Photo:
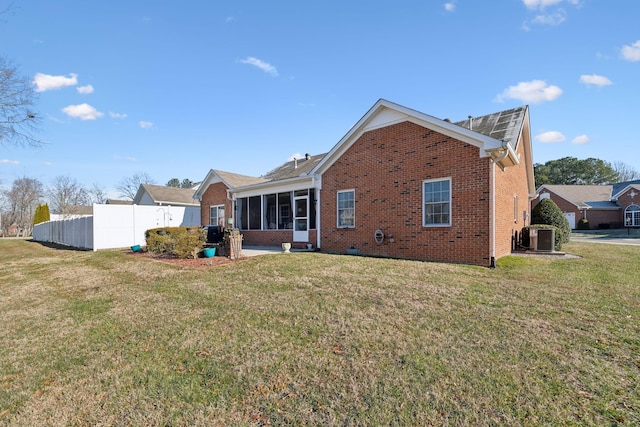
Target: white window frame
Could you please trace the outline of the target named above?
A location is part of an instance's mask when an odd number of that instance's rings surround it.
[[[219,213],[221,208],[222,209],[224,213],[225,209],[225,205],[214,205],[209,208],[210,212],[209,225],[216,225],[220,226],[220,218],[221,220]],[[216,223],[212,222],[213,217],[212,213],[214,208],[216,211]],[[223,213],[222,222],[222,226],[224,226],[224,223],[225,217]]]
[[[343,190],[337,191],[336,200],[336,215],[337,213],[336,222],[337,228],[355,228],[355,189],[351,189],[347,190]],[[348,194],[348,193],[352,194],[353,207],[340,208],[340,198],[341,194]],[[348,219],[343,215],[341,219],[341,213],[349,210],[353,211],[352,212],[351,219],[351,224],[347,224],[343,223],[342,219]]]
[[[422,204],[422,217],[423,227],[451,227],[452,223],[452,215],[451,211],[452,201],[452,181],[450,176],[446,178],[442,178],[425,180],[422,183],[422,193],[423,197]],[[448,223],[427,223],[427,203],[426,184],[440,182],[448,182],[448,198],[445,202],[444,200],[440,201],[428,202],[432,205],[436,205],[447,204],[448,208],[447,212],[442,212],[437,215],[446,213],[448,217]]]
[[[640,206],[635,204],[631,204],[625,208],[624,217],[625,226],[630,227],[640,227]]]

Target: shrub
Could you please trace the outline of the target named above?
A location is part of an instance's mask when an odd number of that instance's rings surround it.
[[[577,224],[577,229],[582,230],[589,230],[590,228],[589,222],[588,219],[584,218],[583,218],[579,220]]]
[[[146,230],[145,237],[148,251],[156,254],[169,255],[173,255],[182,258],[197,257],[204,245],[206,240],[206,234],[205,230],[199,227],[165,227]]]
[[[556,238],[559,234],[562,243],[568,242],[571,234],[571,229],[568,221],[555,203],[549,198],[547,198],[542,200],[533,208],[531,216],[531,225],[539,224],[544,225],[551,225],[557,227]]]

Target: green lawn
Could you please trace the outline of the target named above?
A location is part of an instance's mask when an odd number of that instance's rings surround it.
[[[206,269],[185,269],[118,251],[89,252],[55,249],[25,240],[0,240],[0,425],[493,425],[640,425],[640,283],[638,279],[639,247],[569,242],[562,250],[583,257],[579,259],[513,256],[499,260],[497,270],[470,266],[307,253],[265,255]]]

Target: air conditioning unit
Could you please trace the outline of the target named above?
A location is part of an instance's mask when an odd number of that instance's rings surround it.
[[[536,251],[553,252],[555,247],[555,229],[538,229],[537,237],[535,247],[534,245]]]

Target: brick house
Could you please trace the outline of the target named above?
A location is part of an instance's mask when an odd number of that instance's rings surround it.
[[[200,199],[204,225],[219,221],[221,206],[226,219],[242,230],[246,245],[278,245],[290,241],[296,247],[309,243],[325,252],[344,253],[350,248],[364,255],[494,266],[497,259],[512,252],[514,234],[528,224],[531,198],[535,196],[528,107],[522,107],[454,123],[436,118],[382,99],[374,105],[328,153],[290,161],[259,178],[241,177],[245,182],[234,182],[224,177],[229,173],[211,170],[194,197]]]
[[[536,197],[532,203],[533,208],[542,198],[550,198],[562,210],[572,229],[575,229],[580,219],[588,219],[590,229],[603,229],[629,227],[640,227],[640,180],[636,180],[607,185],[541,185],[536,193]]]

